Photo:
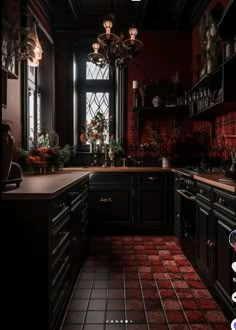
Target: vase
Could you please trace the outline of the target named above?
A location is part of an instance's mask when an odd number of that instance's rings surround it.
[[[152,100],[153,107],[159,107],[161,104],[161,100],[159,96],[155,96]]]
[[[114,167],[114,163],[115,153],[111,147],[110,147],[108,152],[108,156],[109,156],[111,162],[111,166]]]
[[[162,157],[162,168],[170,168],[171,166],[171,162],[170,158],[166,157]]]
[[[15,146],[15,142],[13,136],[9,133],[11,130],[11,126],[7,124],[2,124],[2,155],[4,155],[4,157],[2,157],[2,181],[4,181],[8,180],[8,177],[10,172],[13,155],[14,150]]]

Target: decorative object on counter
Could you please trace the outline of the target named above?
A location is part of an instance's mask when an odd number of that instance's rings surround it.
[[[4,186],[8,184],[16,184],[17,187],[19,187],[20,183],[23,179],[22,176],[22,171],[20,165],[19,165],[12,161],[15,147],[15,141],[13,137],[10,133],[12,128],[9,124],[2,124],[2,150],[1,164],[2,162],[1,169],[2,179],[1,183],[3,188]]]
[[[111,119],[112,118],[106,119],[103,113],[99,111],[97,111],[96,115],[87,123],[84,125],[82,131],[80,135],[80,141],[85,144],[90,144],[90,152],[98,152],[100,148],[97,148],[97,145],[101,145],[101,150],[103,145],[108,142],[109,130],[109,126]]]
[[[220,179],[220,181],[229,182],[229,183],[236,182],[236,148],[231,151],[231,155],[232,163],[229,169],[227,169],[223,170],[225,178],[224,179]]]
[[[162,157],[162,168],[170,168],[171,166],[171,159],[168,157]]]
[[[152,100],[152,103],[153,107],[160,107],[161,105],[161,100],[159,96],[155,96]]]
[[[121,145],[120,141],[117,141],[114,136],[115,135],[111,135],[110,137],[109,144],[108,156],[109,156],[111,162],[111,166],[114,166],[115,156],[119,154],[122,154],[124,150],[122,146]]]
[[[36,136],[35,139],[31,139],[32,146],[27,152],[21,147],[16,148],[16,152],[18,157],[18,163],[23,162],[24,165],[27,166],[26,170],[29,168],[33,170],[36,173],[40,174],[53,173],[54,171],[63,169],[65,163],[68,163],[71,158],[73,154],[73,147],[67,144],[63,147],[59,147],[59,137],[57,133],[53,129],[48,133],[41,133]],[[51,146],[50,142],[54,141],[53,146]]]

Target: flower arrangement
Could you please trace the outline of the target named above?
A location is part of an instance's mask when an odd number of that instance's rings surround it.
[[[99,111],[98,111],[96,115],[90,120],[90,122],[85,124],[80,135],[80,141],[83,143],[89,142],[90,143],[94,143],[99,142],[103,144],[106,140],[108,135],[110,119],[106,119],[104,115],[104,114]]]
[[[113,152],[117,154],[117,153],[122,152],[124,151],[123,147],[122,147],[120,142],[119,140],[117,141],[114,136],[115,135],[111,135],[109,141],[109,149],[113,151]]]
[[[171,157],[174,155],[175,145],[175,138],[173,134],[169,134],[164,132],[159,132],[159,130],[153,131],[155,130],[151,130],[151,135],[150,139],[151,141],[151,145],[154,146],[160,157],[167,158]]]
[[[18,162],[23,164],[23,168],[29,167],[34,169],[35,171],[44,172],[50,172],[57,169],[63,167],[64,163],[68,163],[73,153],[72,148],[68,143],[63,147],[56,145],[53,147],[50,146],[50,134],[48,133],[44,134],[40,133],[36,140],[31,139],[32,147],[27,151],[20,147],[15,148],[18,155]],[[58,135],[54,130],[51,135],[54,137],[54,142],[59,140]]]

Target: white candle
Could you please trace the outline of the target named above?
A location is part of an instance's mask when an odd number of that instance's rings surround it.
[[[132,86],[133,89],[138,89],[138,81],[136,80],[134,80]]]

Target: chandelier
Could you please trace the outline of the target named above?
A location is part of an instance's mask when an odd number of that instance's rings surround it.
[[[6,69],[10,69],[16,59],[18,61],[23,60],[27,60],[29,66],[35,67],[39,66],[39,62],[42,58],[43,50],[38,38],[35,22],[31,23],[27,28],[18,28],[12,25],[8,22],[2,18],[2,64]]]
[[[114,17],[111,13],[103,20],[103,26],[105,29],[105,33],[100,34],[95,42],[92,44],[93,52],[88,54],[88,59],[96,65],[103,68],[108,65],[126,66],[139,52],[144,44],[140,40],[136,39],[136,35],[138,34],[138,30],[135,26],[131,26],[129,29],[130,38],[124,40],[124,35],[122,34],[119,36],[110,32],[114,24]]]

